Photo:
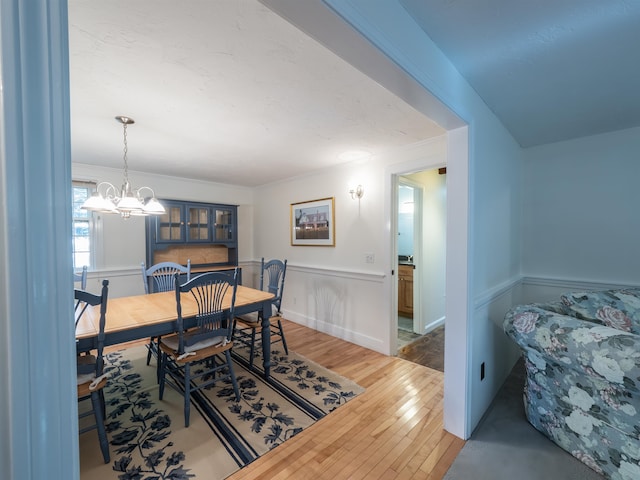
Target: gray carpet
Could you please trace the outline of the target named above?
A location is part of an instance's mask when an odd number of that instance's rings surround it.
[[[445,480],[512,480],[602,480],[602,477],[556,445],[550,440],[532,427],[526,420],[522,399],[524,380],[524,364],[521,359],[516,365],[478,426],[444,477]]]

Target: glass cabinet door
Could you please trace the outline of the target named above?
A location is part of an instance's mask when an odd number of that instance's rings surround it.
[[[206,242],[210,241],[210,225],[209,220],[210,210],[208,207],[192,206],[187,206],[187,233],[188,241],[199,241]]]
[[[215,236],[214,240],[217,242],[228,242],[234,240],[235,233],[233,227],[233,215],[232,210],[215,207],[215,222],[214,226]]]
[[[182,216],[183,209],[181,205],[165,204],[165,213],[159,216],[156,225],[157,242],[180,242],[184,241],[183,227],[184,223]]]

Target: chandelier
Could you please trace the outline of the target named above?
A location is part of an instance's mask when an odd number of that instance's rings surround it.
[[[124,176],[122,188],[119,189],[109,182],[102,182],[97,185],[96,192],[84,202],[81,208],[91,211],[119,214],[124,218],[128,218],[131,216],[136,216],[159,215],[165,213],[165,209],[155,197],[154,191],[149,187],[144,186],[137,189],[133,189],[129,181],[128,174],[127,151],[128,153],[127,136],[127,126],[135,123],[134,120],[125,116],[116,116],[115,119],[123,124],[124,153],[123,157],[124,161]],[[151,194],[150,198],[143,197],[142,192],[148,190]]]

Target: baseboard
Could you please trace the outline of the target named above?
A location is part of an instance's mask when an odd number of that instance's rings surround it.
[[[439,327],[445,325],[445,323],[446,317],[444,316],[427,325],[424,330],[424,334],[427,334]]]

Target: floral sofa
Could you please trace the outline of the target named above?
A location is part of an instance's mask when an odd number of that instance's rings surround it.
[[[531,424],[565,450],[602,475],[615,480],[640,480],[640,288],[564,294],[559,302],[516,306],[507,313],[504,323],[505,333],[523,349],[526,369],[524,400],[526,415]]]

